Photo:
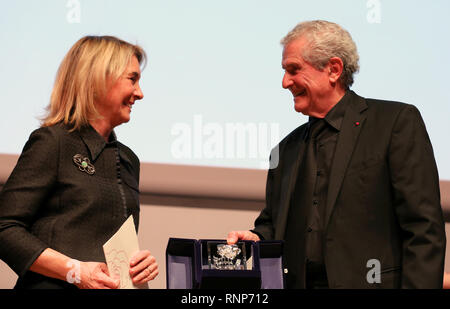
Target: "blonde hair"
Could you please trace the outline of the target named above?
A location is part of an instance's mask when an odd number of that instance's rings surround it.
[[[41,126],[46,127],[62,122],[75,130],[79,129],[100,116],[94,106],[95,100],[105,94],[110,81],[115,82],[123,73],[134,55],[141,66],[145,66],[147,57],[144,50],[139,45],[134,45],[112,36],[85,36],[76,42],[65,56],[58,70],[51,96],[50,103],[47,108],[47,114],[42,120]]]
[[[353,75],[359,71],[359,57],[356,45],[348,31],[344,29],[336,23],[320,20],[308,21],[300,23],[281,40],[281,43],[284,47],[295,39],[304,38],[307,40],[307,47],[303,51],[302,58],[317,69],[322,70],[332,57],[338,57],[342,60],[344,65],[343,72],[339,79],[340,83],[344,89],[348,89],[353,84],[354,80]]]

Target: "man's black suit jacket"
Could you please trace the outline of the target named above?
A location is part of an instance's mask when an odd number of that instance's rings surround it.
[[[402,103],[362,98],[350,90],[350,102],[346,110],[337,142],[330,175],[326,208],[323,251],[326,269],[330,288],[442,288],[446,239],[444,222],[440,202],[439,180],[432,148],[424,123],[419,112],[414,106]],[[305,148],[303,137],[306,127],[302,125],[284,138],[272,152],[271,163],[277,166],[269,170],[266,188],[266,205],[255,222],[255,232],[265,239],[285,239],[286,222],[300,163],[300,154]],[[284,257],[288,277],[289,269],[298,271],[295,275],[300,279],[296,287],[303,288],[305,279],[305,254],[306,214],[308,205],[301,205],[303,215],[296,220],[305,233],[299,234],[296,248],[285,248],[285,253],[298,249],[296,256],[302,257],[297,261],[292,261],[288,255]],[[369,271],[376,270],[371,262],[374,258],[380,262],[380,284],[367,279]]]

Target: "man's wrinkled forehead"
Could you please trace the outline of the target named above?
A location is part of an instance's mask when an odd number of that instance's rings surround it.
[[[282,54],[282,59],[281,63],[283,68],[293,63],[305,62],[304,61],[302,54],[303,56],[304,47],[306,43],[306,40],[300,38],[291,41],[284,46]]]

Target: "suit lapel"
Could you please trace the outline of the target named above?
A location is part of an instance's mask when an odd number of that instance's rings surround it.
[[[289,168],[288,166],[284,167],[286,170],[283,174],[281,182],[280,193],[280,206],[279,215],[277,219],[276,226],[277,227],[275,235],[275,239],[283,239],[286,227],[287,216],[289,211],[290,202],[293,196],[293,192],[298,175],[299,167],[302,160],[305,149],[305,142],[303,137],[307,126],[304,126],[299,133],[297,138],[290,142],[287,146],[286,155],[283,159],[284,162],[294,162]]]
[[[331,167],[328,190],[325,217],[325,232],[327,227],[339,193],[341,188],[342,184],[348,165],[353,153],[359,135],[363,127],[366,116],[363,112],[368,107],[364,99],[353,93],[352,99],[347,106],[336,146],[333,162]]]

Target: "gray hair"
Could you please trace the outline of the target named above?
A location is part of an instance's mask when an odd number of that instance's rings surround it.
[[[284,47],[294,40],[301,38],[305,38],[307,42],[307,48],[305,48],[302,55],[303,59],[312,65],[317,69],[322,70],[333,56],[341,59],[344,65],[343,72],[339,80],[344,89],[348,89],[353,83],[353,76],[359,69],[359,57],[356,46],[349,32],[337,24],[331,22],[320,20],[301,22],[282,39],[281,43]]]

